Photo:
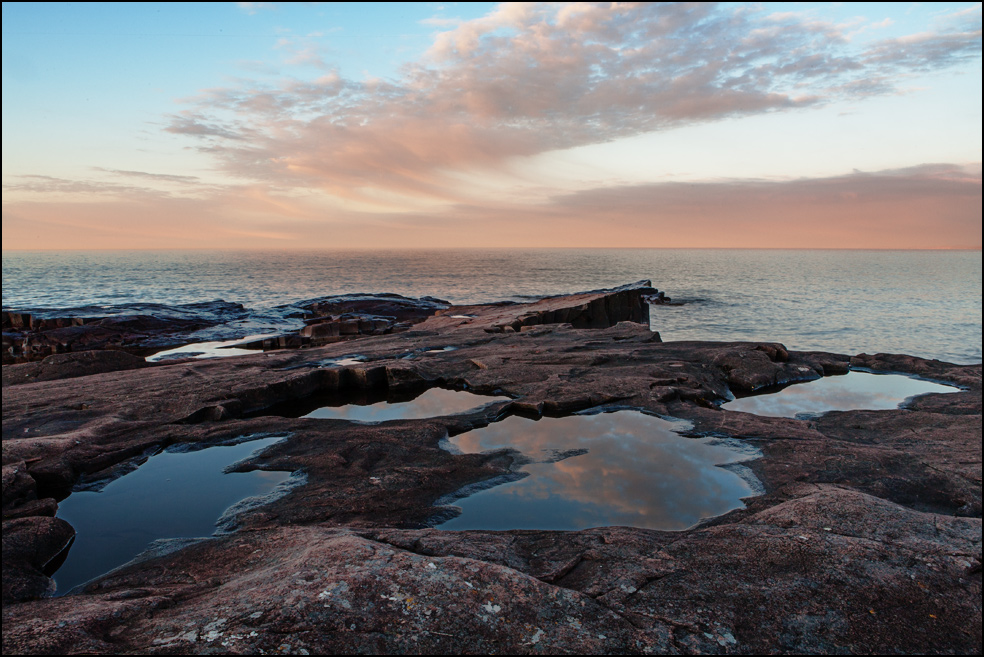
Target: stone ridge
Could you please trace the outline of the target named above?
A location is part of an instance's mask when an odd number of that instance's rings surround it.
[[[608,328],[625,321],[649,325],[649,307],[652,300],[667,299],[651,286],[651,281],[645,280],[608,290],[593,291],[545,298],[531,303],[517,304],[488,304],[465,306],[453,306],[439,312],[419,326],[419,330],[439,330],[454,326],[468,326],[483,329],[490,333],[517,332],[544,324],[570,324],[573,328],[590,329]]]

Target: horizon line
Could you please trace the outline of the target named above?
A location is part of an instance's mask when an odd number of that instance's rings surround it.
[[[55,248],[22,248],[0,249],[0,254],[36,253],[129,252],[183,252],[187,251],[214,252],[218,251],[233,252],[312,252],[335,251],[429,251],[482,250],[659,250],[667,251],[680,250],[759,251],[936,251],[982,251],[982,245],[970,247],[748,247],[688,246],[684,247],[650,246],[441,246],[419,247],[371,247],[367,246],[321,247],[176,247],[96,248],[61,249]]]

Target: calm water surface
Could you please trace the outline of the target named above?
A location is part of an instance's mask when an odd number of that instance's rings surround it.
[[[77,491],[59,503],[57,515],[71,524],[77,533],[66,560],[54,575],[58,594],[64,594],[74,587],[130,561],[156,539],[210,536],[216,529],[216,522],[227,508],[245,498],[266,494],[291,475],[287,472],[252,471],[245,473],[224,473],[225,468],[282,439],[282,436],[264,438],[229,446],[216,446],[193,451],[165,451],[151,457],[136,470],[113,481],[97,492]]]
[[[348,404],[337,406],[321,406],[303,415],[306,418],[337,419],[373,423],[399,419],[421,419],[462,413],[476,409],[486,404],[498,401],[509,401],[509,397],[482,396],[463,391],[448,390],[439,388],[431,388],[412,400],[402,401],[381,401],[361,405],[357,404]]]
[[[261,315],[264,308],[328,295],[358,292],[393,292],[415,297],[429,295],[460,303],[516,299],[610,287],[644,279],[686,305],[654,307],[652,323],[665,340],[765,340],[783,342],[789,349],[830,351],[848,354],[884,352],[904,353],[962,363],[981,362],[982,270],[980,251],[840,251],[776,250],[518,249],[514,250],[448,250],[297,252],[8,252],[3,254],[3,306],[11,309],[64,308],[146,302],[173,304],[220,300],[242,303]],[[243,329],[243,335],[282,327],[256,320]]]
[[[733,400],[722,405],[725,410],[741,411],[769,417],[795,417],[803,415],[815,415],[833,410],[844,411],[861,409],[876,410],[894,409],[911,397],[928,393],[957,393],[957,388],[901,375],[879,374],[852,371],[845,375],[825,377],[811,382],[794,384],[779,390]]]
[[[515,449],[532,461],[521,468],[526,477],[477,492],[453,503],[462,510],[461,514],[437,527],[447,530],[483,529],[488,530],[531,529],[574,530],[600,526],[631,526],[664,530],[682,530],[702,520],[743,506],[741,499],[756,494],[748,483],[732,471],[717,466],[747,460],[753,455],[738,452],[711,438],[685,438],[677,432],[690,426],[630,410],[534,420],[513,416],[482,428],[449,438],[451,448],[468,454],[503,448]]]

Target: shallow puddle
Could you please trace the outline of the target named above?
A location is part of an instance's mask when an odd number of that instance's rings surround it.
[[[151,457],[135,470],[109,483],[98,492],[78,491],[59,503],[57,516],[70,523],[77,533],[66,559],[54,576],[58,596],[123,564],[145,550],[152,541],[164,538],[203,537],[215,533],[217,521],[228,508],[246,498],[265,495],[290,476],[289,472],[254,471],[246,473],[224,473],[225,468],[282,439],[283,435],[264,438],[229,446],[217,446],[191,451],[164,451]]]
[[[365,361],[363,356],[356,355],[354,356],[347,356],[324,359],[318,362],[318,367],[346,367],[356,365]]]
[[[946,393],[959,392],[957,388],[895,374],[874,374],[856,371],[851,371],[845,375],[825,377],[809,382],[791,385],[778,391],[766,392],[724,403],[722,409],[741,411],[769,417],[808,417],[831,411],[895,409],[908,398],[925,393]]]
[[[520,467],[519,475],[525,477],[471,493],[453,502],[462,514],[437,526],[449,530],[483,529],[490,530],[528,529],[575,530],[601,526],[630,526],[664,530],[682,530],[702,520],[743,506],[741,499],[759,493],[733,470],[716,466],[757,458],[758,453],[735,441],[685,438],[676,432],[690,428],[683,422],[672,422],[636,411],[626,411],[534,420],[516,416],[448,439],[452,451],[475,453],[506,447],[519,451],[532,461]]]
[[[254,349],[237,348],[236,345],[244,344],[250,342],[280,335],[279,333],[252,335],[233,340],[193,343],[174,348],[161,351],[146,357],[147,362],[155,362],[188,358],[201,359],[227,357],[242,355],[254,355],[260,352]]]
[[[400,419],[420,419],[455,414],[476,409],[487,404],[500,401],[509,401],[509,397],[499,396],[495,397],[478,395],[472,393],[432,387],[413,399],[402,399],[398,397],[369,396],[341,398],[335,398],[335,404],[320,406],[294,416],[297,417],[331,419],[341,419],[371,423]]]

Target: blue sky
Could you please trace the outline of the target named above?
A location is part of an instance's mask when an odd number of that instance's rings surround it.
[[[877,248],[980,248],[981,76],[980,3],[635,5],[249,3],[107,4],[3,3],[3,248],[143,248],[177,246],[277,248],[363,246],[863,246]]]

